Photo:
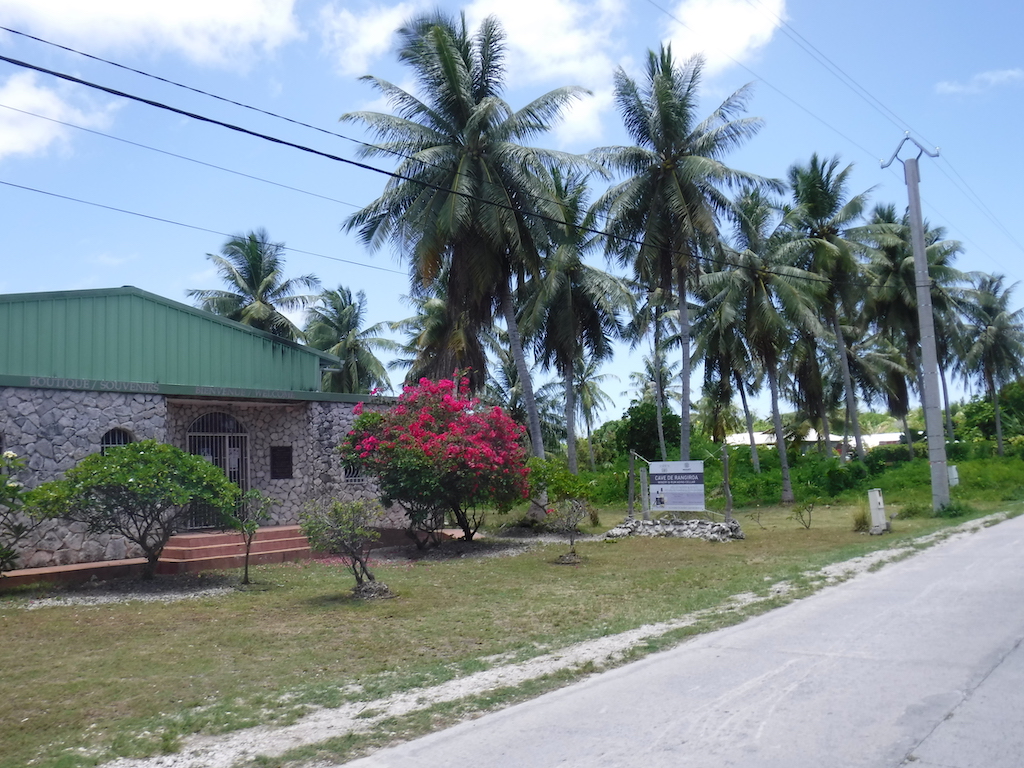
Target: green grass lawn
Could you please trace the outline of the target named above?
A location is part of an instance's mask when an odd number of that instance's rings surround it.
[[[853,506],[816,507],[810,530],[790,518],[791,511],[768,507],[760,512],[760,526],[743,511],[736,513],[748,538],[722,545],[683,539],[644,539],[578,542],[582,565],[570,567],[553,564],[567,546],[553,543],[515,556],[380,564],[374,571],[399,597],[360,603],[347,594],[353,583],[347,570],[315,562],[255,567],[253,586],[221,596],[173,603],[135,603],[24,609],[33,592],[0,596],[0,636],[4,657],[0,720],[0,768],[89,766],[116,755],[142,755],[174,750],[181,736],[196,732],[217,733],[261,723],[288,723],[313,705],[331,706],[441,681],[486,667],[496,655],[525,658],[584,639],[602,636],[723,604],[732,595],[743,592],[765,594],[772,584],[786,579],[800,585],[805,571],[907,540],[961,521],[926,518],[894,522],[892,535],[872,537],[852,532]],[[604,529],[622,519],[624,508],[601,510]]]

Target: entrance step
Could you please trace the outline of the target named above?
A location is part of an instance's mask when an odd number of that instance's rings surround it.
[[[171,537],[164,549],[157,566],[157,574],[195,573],[201,571],[240,568],[245,564],[245,544],[241,532],[223,532],[184,533]],[[252,543],[250,554],[250,564],[268,564],[309,558],[311,553],[308,541],[302,534],[298,526],[272,526],[259,529]]]

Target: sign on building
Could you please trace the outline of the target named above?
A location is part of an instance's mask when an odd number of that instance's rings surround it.
[[[661,511],[703,511],[705,507],[704,474],[703,461],[677,461],[673,462],[651,462],[649,466],[650,475],[649,480],[650,509],[654,513]]]

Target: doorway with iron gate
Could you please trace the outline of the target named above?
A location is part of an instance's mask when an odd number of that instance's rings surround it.
[[[219,412],[211,412],[198,417],[188,429],[187,438],[188,452],[201,456],[220,468],[230,480],[239,486],[244,494],[249,488],[249,456],[248,435],[244,426],[230,414]],[[221,528],[221,520],[216,511],[207,507],[196,506],[187,525],[191,529]]]

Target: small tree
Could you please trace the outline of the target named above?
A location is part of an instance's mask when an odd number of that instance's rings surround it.
[[[5,451],[0,458],[0,577],[4,571],[13,569],[17,564],[18,558],[17,545],[33,528],[31,521],[22,512],[26,493],[22,484],[13,477],[26,464],[13,451]]]
[[[242,495],[240,503],[226,512],[225,521],[227,525],[241,533],[245,547],[244,566],[242,584],[247,586],[250,582],[249,570],[251,547],[255,537],[261,525],[269,519],[270,509],[277,503],[275,499],[265,495],[257,489],[251,489]]]
[[[548,509],[544,524],[549,530],[566,535],[569,539],[570,551],[559,558],[558,563],[576,563],[580,560],[575,548],[575,540],[580,533],[579,526],[588,515],[592,525],[599,525],[600,521],[595,510],[589,503],[592,488],[587,482],[570,472],[566,463],[560,459],[541,459],[533,457],[529,460],[531,495],[535,497],[544,493],[553,504],[553,508]]]
[[[104,454],[92,454],[67,471],[63,479],[45,483],[30,493],[33,514],[46,518],[63,518],[87,523],[90,532],[118,534],[141,547],[147,559],[143,577],[149,580],[154,576],[158,559],[168,539],[183,525],[194,505],[210,507],[224,515],[237,503],[240,491],[218,468],[201,457],[189,454],[173,446],[149,440],[106,449]]]
[[[589,506],[586,501],[582,499],[573,498],[560,501],[549,513],[546,525],[552,530],[567,536],[571,548],[568,553],[560,556],[558,563],[577,563],[581,560],[575,549],[575,542],[580,533],[579,525],[589,514]]]
[[[363,499],[349,502],[326,500],[308,504],[300,515],[300,527],[314,550],[338,554],[346,557],[356,582],[354,593],[358,596],[377,596],[388,591],[386,586],[378,583],[372,588],[367,588],[367,583],[375,583],[376,579],[369,569],[369,556],[373,543],[379,539],[380,533],[372,528],[383,518],[383,509],[375,502]]]
[[[396,502],[404,507],[410,519],[410,530],[420,547],[438,541],[436,535],[423,539],[417,532],[435,530],[449,513],[469,541],[484,520],[484,507],[494,507],[503,512],[527,496],[525,454],[521,440],[524,430],[499,407],[486,408],[469,395],[468,378],[457,381],[421,379],[417,386],[406,387],[396,406],[385,412],[362,412],[340,449],[346,462],[359,465],[378,480],[382,502],[387,506]]]

